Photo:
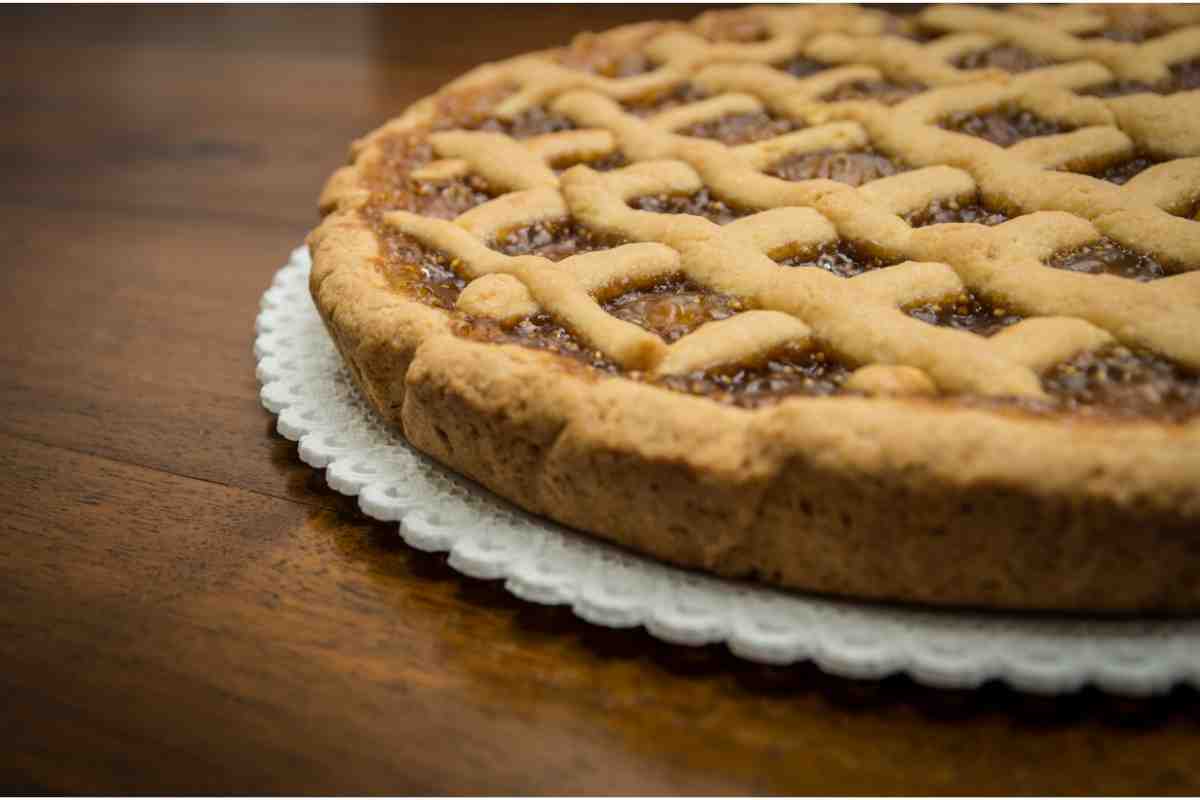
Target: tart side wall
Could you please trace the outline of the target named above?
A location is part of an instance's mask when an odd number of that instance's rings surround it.
[[[1186,490],[1152,468],[1123,498],[1097,484],[1095,492],[1068,496],[1054,483],[1004,467],[1007,454],[1021,466],[1039,453],[1004,454],[1005,437],[988,436],[973,465],[932,465],[921,451],[904,460],[896,455],[896,437],[871,422],[872,413],[855,413],[841,425],[822,424],[799,403],[781,405],[776,413],[729,409],[613,380],[553,379],[552,359],[506,347],[502,357],[480,345],[440,336],[422,347],[410,371],[402,418],[406,435],[415,446],[521,506],[678,565],[820,593],[941,605],[1120,612],[1190,612],[1200,608],[1200,513],[1193,504],[1173,505]],[[1048,459],[1042,467],[1070,474],[1083,469],[1084,454]],[[1071,452],[1096,455],[1106,444],[1084,441]],[[936,448],[939,422],[917,423]],[[1194,465],[1183,455],[1179,463],[1164,464],[1169,474]],[[1128,480],[1119,470],[1099,483]],[[1038,423],[1003,420],[1000,428],[1025,425]],[[1045,441],[1046,451],[1067,442]],[[774,418],[764,426],[754,414]]]

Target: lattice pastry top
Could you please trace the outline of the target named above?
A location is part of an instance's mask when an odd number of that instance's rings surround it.
[[[311,235],[313,297],[353,374],[373,405],[420,448],[522,505],[678,563],[823,591],[938,602],[1067,608],[1200,609],[1195,535],[1200,519],[1200,8],[1184,7],[933,7],[904,18],[862,8],[828,7],[721,10],[687,23],[637,24],[477,69],[359,141],[320,198],[326,221]]]
[[[1045,398],[1056,390],[1075,408],[1094,403],[1190,418],[1200,407],[1200,327],[1200,91],[1200,11],[1186,7],[1114,10],[1077,7],[996,11],[964,7],[931,8],[908,20],[860,9],[763,9],[707,14],[693,24],[636,26],[479,70],[355,145],[356,160],[330,181],[322,205],[365,216],[392,250],[381,273],[393,290],[413,293],[457,314],[456,330],[469,337],[567,351],[609,371],[750,406],[792,393],[831,392]]]

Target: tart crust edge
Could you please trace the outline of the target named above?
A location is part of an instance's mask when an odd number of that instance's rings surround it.
[[[729,408],[705,400],[563,367],[562,358],[514,346],[473,343],[450,334],[447,314],[396,294],[374,265],[380,253],[375,234],[357,212],[356,195],[366,192],[359,172],[377,137],[432,121],[438,97],[502,80],[506,61],[475,68],[355,144],[356,159],[333,174],[321,196],[324,221],[308,236],[313,265],[310,289],[324,323],[367,401],[417,448],[524,508],[669,562],[732,577],[750,577],[785,587],[868,599],[962,606],[1127,613],[1200,611],[1200,426],[1050,420],[982,410],[935,407],[885,398],[794,399],[753,411]]]

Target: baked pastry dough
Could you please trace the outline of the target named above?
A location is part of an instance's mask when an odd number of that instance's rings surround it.
[[[651,23],[580,36],[569,46],[479,67],[354,144],[350,163],[333,174],[319,200],[325,219],[311,235],[313,297],[354,378],[373,406],[417,447],[519,505],[676,564],[808,590],[872,599],[989,607],[1130,612],[1200,611],[1200,10],[1186,7],[1013,7],[1002,11],[956,5],[900,17],[860,7],[758,8],[706,13],[689,24]]]

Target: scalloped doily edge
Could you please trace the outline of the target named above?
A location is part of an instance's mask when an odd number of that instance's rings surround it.
[[[578,617],[592,624],[618,628],[642,626],[657,638],[680,645],[725,644],[737,657],[782,666],[809,659],[826,672],[847,678],[878,679],[901,671],[926,686],[965,689],[996,679],[1029,693],[1054,694],[1074,691],[1090,684],[1115,694],[1139,696],[1163,693],[1184,682],[1200,689],[1200,618],[1117,620],[917,609],[819,598],[700,575],[638,556],[519,510],[412,449],[365,404],[352,385],[307,293],[308,251],[297,247],[262,298],[254,348],[263,407],[277,415],[277,431],[297,444],[300,460],[325,472],[330,488],[357,497],[362,512],[377,520],[396,523],[405,542],[418,550],[449,553],[448,564],[474,579],[503,580],[508,591],[528,602],[569,606]]]

